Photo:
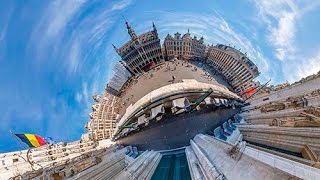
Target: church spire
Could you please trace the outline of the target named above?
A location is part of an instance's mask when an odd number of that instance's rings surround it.
[[[136,39],[137,37],[137,36],[134,31],[132,27],[131,27],[127,21],[125,23],[127,27],[128,32],[132,39]]]
[[[153,27],[153,31],[156,35],[157,37],[158,35],[157,30],[155,25],[153,21],[152,23]]]
[[[120,55],[118,48],[113,44],[112,45],[116,52]]]

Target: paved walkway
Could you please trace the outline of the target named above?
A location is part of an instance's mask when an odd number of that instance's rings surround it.
[[[132,84],[131,86],[124,95],[120,104],[120,114],[124,114],[125,110],[130,104],[134,104],[136,102],[145,95],[150,92],[163,86],[173,83],[181,81],[183,79],[194,79],[200,82],[209,83],[221,86],[228,86],[226,82],[218,75],[211,73],[210,74],[206,71],[200,68],[198,64],[196,65],[178,60],[174,62],[168,61],[161,65],[149,71],[143,75],[139,77],[138,81]],[[172,79],[174,75],[174,80]],[[205,68],[205,66],[202,67]]]

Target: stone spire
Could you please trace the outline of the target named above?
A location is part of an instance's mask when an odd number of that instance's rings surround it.
[[[120,55],[120,53],[117,47],[113,44],[112,45],[116,52]]]
[[[156,35],[157,37],[158,35],[157,30],[155,25],[153,21],[152,23],[153,27],[153,31]]]
[[[133,29],[129,24],[127,21],[125,23],[127,27],[128,32],[132,39],[137,39],[137,35],[135,33]]]

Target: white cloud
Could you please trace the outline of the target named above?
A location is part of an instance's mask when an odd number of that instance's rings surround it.
[[[296,74],[299,79],[303,77],[309,76],[310,75],[315,74],[320,71],[320,49],[317,50],[318,54],[316,54],[316,55],[306,59],[306,61],[309,63],[303,63],[299,66],[297,70],[297,74]]]
[[[112,6],[111,10],[121,10],[125,8],[131,4],[132,0],[123,0],[117,3]]]
[[[83,98],[83,97],[81,93],[77,92],[75,98],[78,103],[81,104],[81,102]]]
[[[256,5],[258,9],[259,13],[258,18],[267,25],[268,29],[270,33],[267,37],[269,42],[271,43],[274,48],[274,53],[277,58],[282,61],[286,60],[286,54],[294,52],[294,46],[292,45],[294,40],[296,29],[296,21],[298,17],[298,11],[295,4],[289,0],[265,0],[261,1],[256,1]]]
[[[308,54],[302,54],[306,51],[298,51],[302,48],[308,48],[306,47],[300,47],[300,43],[296,38],[298,31],[298,26],[299,22],[303,20],[304,15],[316,7],[320,5],[319,2],[283,0],[257,0],[255,1],[259,14],[257,20],[267,26],[268,30],[267,40],[273,48],[274,55],[277,59],[281,61],[282,69],[284,75],[286,79],[290,82],[294,82],[311,73],[315,73],[319,70],[318,66],[319,56],[315,56],[310,58],[304,58],[311,56]],[[292,73],[292,71],[296,71],[298,73]],[[299,27],[302,28],[309,28],[307,27]]]
[[[85,101],[89,101],[88,88],[88,86],[86,82],[85,81],[82,85],[82,94]]]
[[[59,1],[53,1],[49,6],[47,15],[46,19],[48,24],[47,25],[47,33],[46,35],[50,37],[54,37],[60,33],[65,27],[70,20],[74,15],[81,7],[84,3],[86,1],[82,0],[78,0],[68,1],[61,0]]]
[[[57,53],[62,54],[61,49],[61,44],[66,48],[68,48],[67,43],[69,42],[64,42],[62,43],[62,39],[65,34],[65,31],[68,24],[70,22],[77,12],[79,12],[81,8],[85,2],[84,0],[80,0],[68,1],[58,0],[56,1],[52,1],[45,9],[43,15],[39,19],[38,23],[35,26],[32,32],[30,42],[28,45],[28,49],[35,51],[36,55],[38,61],[43,61],[49,56],[53,56]]]
[[[276,48],[276,57],[281,61],[285,60],[286,56],[286,54],[291,53],[294,51],[292,45],[295,35],[296,29],[295,24],[296,19],[296,15],[293,13],[286,12],[279,20],[278,27],[272,28],[271,30],[271,34],[269,38],[271,42]]]
[[[79,64],[79,60],[81,55],[80,46],[78,40],[74,40],[74,41],[71,47],[69,56],[68,60],[69,58],[68,66],[69,68],[69,72],[73,73],[77,71]]]
[[[83,66],[83,64],[97,56],[102,59],[106,59],[97,54],[105,50],[106,46],[107,46],[105,42],[106,34],[115,22],[114,12],[129,6],[132,1],[126,0],[112,4],[106,4],[107,7],[100,7],[93,12],[77,20],[77,15],[84,11],[87,8],[85,0],[65,1],[60,0],[49,3],[42,16],[39,20],[34,29],[28,46],[29,52],[35,51],[36,59],[39,63],[43,63],[47,59],[57,59],[57,63],[61,63],[69,75],[75,75]],[[84,51],[82,49],[87,47],[91,47]]]
[[[0,26],[0,61],[1,61],[3,57],[4,57],[6,52],[5,53],[6,43],[6,39],[5,41],[7,30],[7,23],[6,25],[2,27],[2,30]]]
[[[9,6],[11,7],[7,7],[5,12],[1,12],[0,28],[0,61],[5,57],[6,51],[7,41],[6,37],[8,32],[7,32],[10,21],[13,11],[13,6]]]

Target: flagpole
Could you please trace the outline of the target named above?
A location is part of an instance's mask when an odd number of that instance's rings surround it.
[[[24,149],[25,147],[21,141],[12,131],[11,129],[10,132],[13,137],[14,136],[15,139],[19,142],[20,146]],[[27,148],[29,148],[28,146]]]
[[[255,92],[244,101],[245,102],[249,99],[253,97],[253,96],[267,85],[271,80],[270,78],[264,85]]]

